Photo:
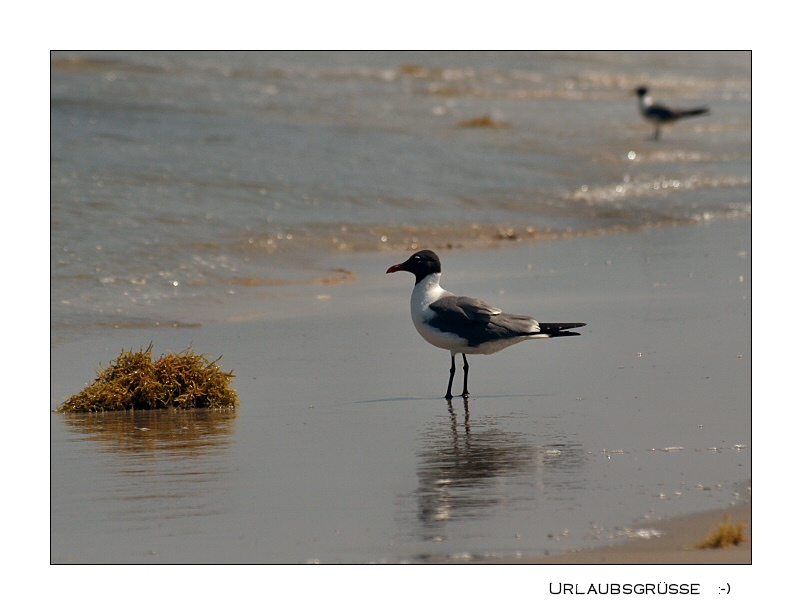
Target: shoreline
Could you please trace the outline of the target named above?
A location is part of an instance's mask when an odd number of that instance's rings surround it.
[[[290,301],[306,296],[327,298],[338,287],[353,287],[365,272],[354,270],[352,264],[366,261],[382,261],[385,256],[391,260],[425,247],[459,259],[464,255],[480,252],[489,253],[562,241],[574,241],[613,236],[635,236],[673,228],[692,228],[707,224],[751,223],[751,214],[734,212],[730,215],[706,219],[669,219],[629,225],[614,225],[556,230],[548,228],[533,228],[519,223],[468,225],[463,233],[454,235],[443,234],[443,227],[399,226],[398,232],[403,238],[382,243],[378,238],[380,231],[370,232],[371,241],[361,240],[346,248],[342,246],[338,249],[325,248],[290,264],[292,254],[302,250],[297,245],[275,255],[281,272],[278,277],[254,275],[237,275],[227,280],[223,289],[231,293],[182,298],[184,304],[178,313],[166,302],[154,312],[132,304],[125,307],[130,316],[120,321],[109,320],[101,313],[95,314],[96,322],[88,322],[82,316],[77,322],[51,324],[51,345],[76,339],[76,331],[102,335],[106,332],[125,329],[162,331],[167,329],[196,328],[233,320],[257,318],[268,316],[261,303],[266,300]]]

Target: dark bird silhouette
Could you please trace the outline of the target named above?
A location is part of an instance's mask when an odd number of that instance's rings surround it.
[[[452,399],[452,385],[455,373],[455,354],[462,353],[464,377],[462,397],[468,398],[468,365],[466,354],[492,354],[512,345],[526,340],[580,335],[567,329],[583,327],[587,323],[541,323],[528,316],[505,313],[477,299],[456,295],[440,287],[441,267],[439,258],[433,251],[424,250],[414,254],[404,262],[390,267],[386,273],[405,271],[412,273],[416,279],[411,298],[411,313],[414,326],[420,335],[432,345],[448,350],[451,354],[450,375],[445,399]]]
[[[649,94],[649,90],[645,86],[641,86],[633,92],[638,96],[639,110],[644,119],[654,124],[654,140],[659,140],[661,125],[672,123],[680,119],[705,114],[709,111],[708,107],[701,107],[685,109],[681,108],[671,108],[661,104],[654,102]]]

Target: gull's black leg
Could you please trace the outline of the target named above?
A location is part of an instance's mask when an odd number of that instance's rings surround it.
[[[468,379],[469,364],[468,364],[466,355],[463,352],[463,366],[464,376],[463,391],[461,395],[464,398],[468,398],[469,394],[467,387]],[[453,356],[452,359],[453,362]]]
[[[449,400],[452,399],[452,384],[456,369],[455,364],[455,357],[452,353],[451,360],[450,375],[447,392],[445,398]]]

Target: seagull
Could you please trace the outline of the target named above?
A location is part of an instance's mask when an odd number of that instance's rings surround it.
[[[706,107],[700,107],[687,109],[677,108],[670,108],[658,103],[654,103],[645,86],[640,86],[634,92],[638,97],[639,111],[644,118],[655,125],[654,140],[659,140],[661,124],[665,124],[672,123],[682,118],[705,114],[710,110]]]
[[[440,287],[441,265],[439,257],[432,250],[422,250],[412,255],[404,262],[390,267],[386,274],[402,271],[411,272],[416,278],[411,298],[411,313],[413,324],[420,335],[432,345],[448,350],[451,354],[450,375],[445,399],[452,399],[452,385],[456,369],[455,358],[457,353],[462,353],[464,377],[462,397],[468,398],[468,370],[467,354],[492,354],[525,340],[580,335],[568,329],[583,327],[587,323],[539,323],[530,316],[505,313],[477,299],[456,295]]]

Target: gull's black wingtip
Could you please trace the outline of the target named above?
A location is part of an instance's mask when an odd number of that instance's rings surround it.
[[[586,326],[586,323],[539,323],[540,332],[548,335],[551,337],[576,336],[581,335],[578,332],[570,331],[572,329]]]
[[[559,331],[582,327],[586,326],[586,323],[539,323],[542,331],[543,330],[547,331],[551,330],[555,330]]]

